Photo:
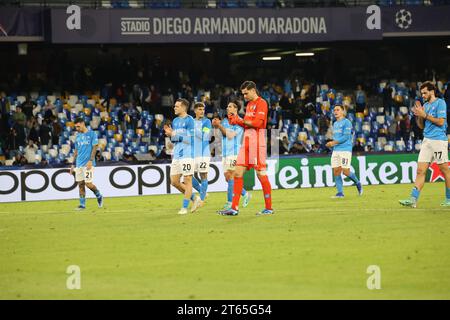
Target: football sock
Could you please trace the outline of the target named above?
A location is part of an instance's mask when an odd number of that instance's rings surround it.
[[[234,180],[233,196],[232,201],[232,209],[237,210],[238,210],[238,206],[243,187],[243,178],[241,177],[235,177]]]
[[[350,179],[356,184],[360,183],[359,182],[359,181],[354,172],[350,172],[349,176],[347,177]]]
[[[199,181],[193,176],[192,179],[192,184],[193,188],[201,194],[201,186]]]
[[[80,200],[79,198],[80,204],[80,206],[85,207],[86,203],[86,199],[84,195],[80,195]]]
[[[183,208],[186,208],[187,210],[190,200],[188,199],[183,199]]]
[[[343,180],[341,175],[337,175],[336,177],[335,175],[335,182],[338,194],[339,193],[343,193]]]
[[[446,199],[449,199],[450,201],[450,188],[446,188]]]
[[[98,199],[102,196],[99,190],[97,189],[94,190],[96,191],[93,191],[97,199]]]
[[[233,196],[234,183],[234,179],[230,179],[228,182],[227,196],[227,200],[228,202],[232,202]]]
[[[205,199],[208,187],[208,180],[206,179],[202,180],[201,181],[201,186],[200,197],[203,202],[204,200]]]
[[[243,196],[244,196],[248,193],[247,192],[243,187],[241,194]]]
[[[415,199],[417,201],[420,195],[420,191],[415,187],[412,189],[411,196],[411,197]]]
[[[267,175],[262,175],[264,176],[258,176],[258,178],[262,186],[264,196],[265,206],[266,209],[272,210],[271,190],[271,185]]]

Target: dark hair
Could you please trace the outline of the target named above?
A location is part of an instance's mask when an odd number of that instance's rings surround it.
[[[256,91],[256,86],[255,82],[251,81],[245,81],[241,84],[240,89],[241,90],[248,89],[246,90],[255,89]]]
[[[239,112],[241,108],[241,104],[239,100],[235,99],[232,99],[228,102],[234,104],[236,107],[238,112]]]
[[[345,107],[344,106],[340,104],[337,104],[333,107],[337,108],[335,107],[339,107],[344,111],[345,111]]]
[[[189,103],[190,104],[188,100],[183,98],[180,98],[176,100],[176,102],[180,102],[184,107],[185,105],[186,111],[189,107]]]
[[[79,117],[77,117],[74,122],[75,124],[80,123],[84,123],[85,122],[83,118]]]
[[[196,102],[194,105],[194,110],[198,109],[197,108],[201,107],[205,108],[205,104],[201,102]]]
[[[429,91],[434,91],[435,95],[436,93],[436,89],[435,85],[431,82],[430,81],[426,81],[420,86],[420,90],[424,89],[425,88]]]

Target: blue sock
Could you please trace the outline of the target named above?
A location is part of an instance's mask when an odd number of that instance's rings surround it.
[[[350,172],[350,175],[347,177],[350,179],[356,184],[360,183],[359,182],[359,181],[354,172]]]
[[[243,196],[244,196],[248,193],[247,192],[243,187],[241,194]]]
[[[227,197],[227,201],[230,202],[232,202],[234,186],[234,179],[232,179],[228,181]]]
[[[86,200],[85,196],[80,196],[80,206],[85,207],[86,205]]]
[[[193,188],[198,192],[201,193],[201,186],[199,181],[193,176],[192,181]]]
[[[196,194],[192,193],[190,200],[193,201],[195,200],[195,195]]]
[[[187,210],[190,200],[188,199],[183,199],[183,208],[186,208]]]
[[[450,201],[450,188],[446,188],[446,199],[449,199]]]
[[[102,196],[98,189],[94,192],[94,193],[97,199],[101,197]]]
[[[341,175],[337,175],[339,176],[335,176],[335,181],[338,194],[339,193],[343,193],[343,180]]]
[[[200,197],[203,202],[204,200],[205,199],[208,187],[208,180],[206,179],[202,180],[201,181],[201,186]]]
[[[412,198],[415,198],[416,202],[418,200],[420,193],[420,192],[415,186],[412,190],[411,195]]]

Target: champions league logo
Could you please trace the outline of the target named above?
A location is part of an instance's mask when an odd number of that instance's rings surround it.
[[[400,9],[395,15],[395,21],[397,26],[402,29],[407,29],[411,26],[412,22],[412,16],[411,12],[404,9]]]

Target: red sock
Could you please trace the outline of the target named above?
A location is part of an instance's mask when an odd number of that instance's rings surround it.
[[[265,175],[263,176],[258,176],[258,178],[262,186],[266,209],[272,210],[271,190],[271,185],[269,180],[267,176]]]
[[[242,177],[238,178],[239,177],[235,177],[234,180],[233,198],[232,201],[232,209],[237,210],[238,210],[238,207],[242,191],[244,182]]]

